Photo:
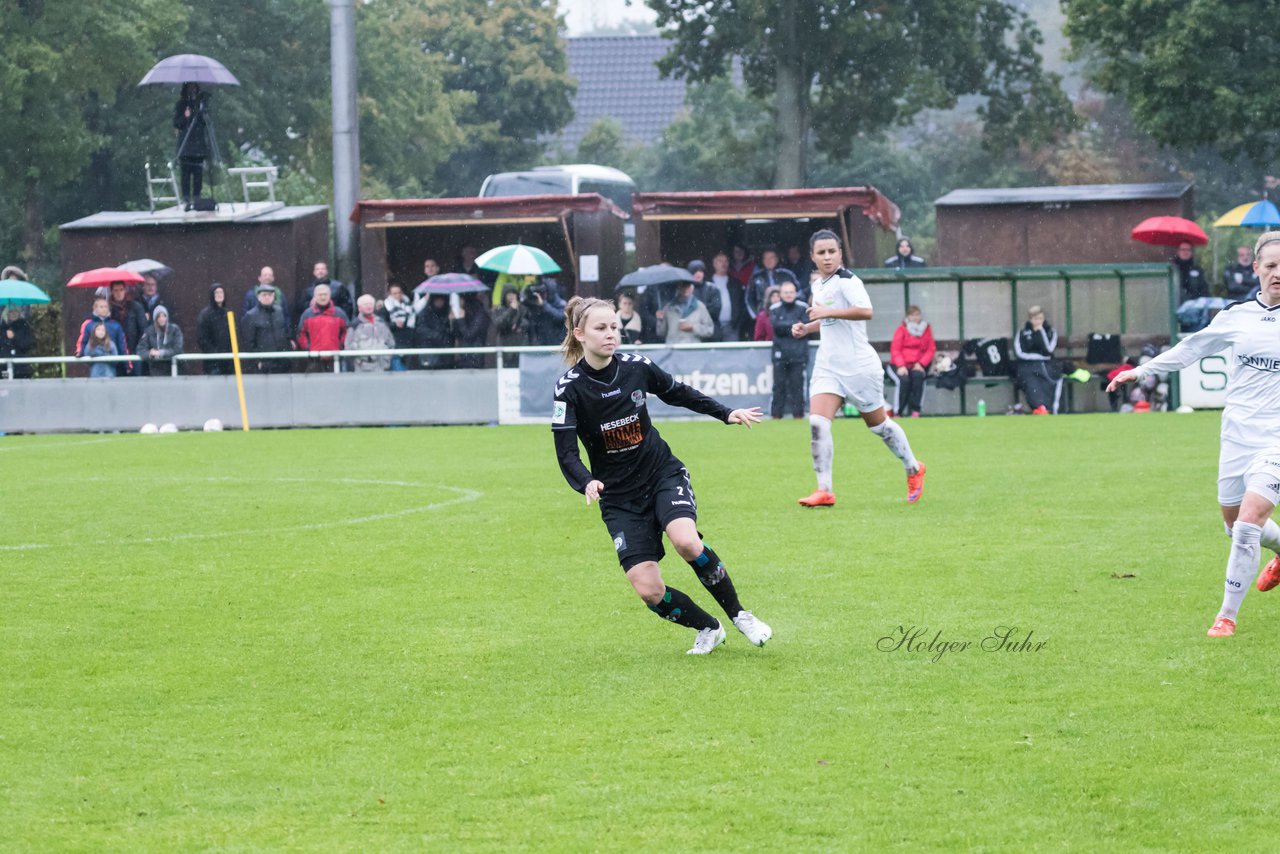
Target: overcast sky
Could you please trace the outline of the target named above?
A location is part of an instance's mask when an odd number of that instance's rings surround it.
[[[634,0],[629,7],[624,0],[558,0],[560,11],[565,14],[567,27],[569,35],[574,36],[600,28],[616,26],[626,21],[653,21],[654,13],[639,0]]]

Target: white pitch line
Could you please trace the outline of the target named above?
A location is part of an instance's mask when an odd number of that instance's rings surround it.
[[[448,500],[395,511],[352,518],[290,526],[239,530],[178,534],[161,537],[130,538],[127,542],[99,541],[101,545],[124,545],[136,543],[160,544],[229,537],[245,537],[259,534],[307,531],[328,529],[338,526],[349,526],[397,518],[478,500],[485,494],[481,491],[437,484],[421,484],[393,481],[376,481],[351,479],[284,478],[272,480],[292,482],[356,483],[361,484],[407,486],[439,489],[458,493],[457,497]],[[20,544],[16,545],[0,545],[0,552],[21,551],[56,548],[60,544]],[[222,481],[239,480],[234,478],[206,478],[205,481]],[[66,543],[67,547],[81,547],[80,543]]]

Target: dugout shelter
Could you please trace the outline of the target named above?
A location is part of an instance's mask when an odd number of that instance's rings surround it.
[[[846,266],[871,266],[890,253],[900,214],[898,207],[874,187],[857,187],[787,190],[713,191],[638,193],[634,195],[633,214],[636,221],[636,265],[643,266],[667,262],[682,266],[695,257],[709,263],[711,256],[739,242],[747,246],[776,245],[781,253],[793,242],[806,250],[809,237],[814,231],[825,228],[839,234],[846,249]]]
[[[499,245],[523,243],[546,251],[563,270],[555,276],[564,295],[599,296],[601,280],[611,284],[623,275],[624,249],[624,224],[629,216],[606,198],[594,193],[573,195],[359,201],[350,216],[359,226],[364,291],[381,295],[389,281],[399,283],[408,291],[423,280],[423,261],[431,257],[440,263],[443,272],[453,270],[463,246],[471,245],[480,253]]]

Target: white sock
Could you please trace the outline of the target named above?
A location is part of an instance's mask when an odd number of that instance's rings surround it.
[[[1227,564],[1224,597],[1219,616],[1236,620],[1241,603],[1258,570],[1261,527],[1250,523],[1238,521],[1233,526],[1231,551]]]
[[[904,431],[895,421],[887,419],[880,424],[869,429],[882,439],[889,450],[903,462],[905,470],[909,473],[915,472],[918,468],[918,463],[913,453]]]
[[[1260,542],[1262,546],[1274,552],[1280,553],[1280,526],[1273,520],[1268,518],[1261,529],[1261,537]]]
[[[832,488],[832,474],[834,451],[831,424],[831,420],[823,416],[811,414],[809,419],[811,427],[811,451],[814,469],[817,476],[817,485],[819,490],[831,492]]]

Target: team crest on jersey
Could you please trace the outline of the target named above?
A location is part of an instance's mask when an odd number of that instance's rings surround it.
[[[626,548],[626,541],[625,534],[620,532],[613,536],[613,541],[616,551],[620,553],[622,551]]]
[[[637,389],[631,393],[631,399],[637,408],[644,403],[645,397],[645,392]]]
[[[553,408],[552,423],[562,425],[566,422],[567,406],[565,401],[556,401]]]

